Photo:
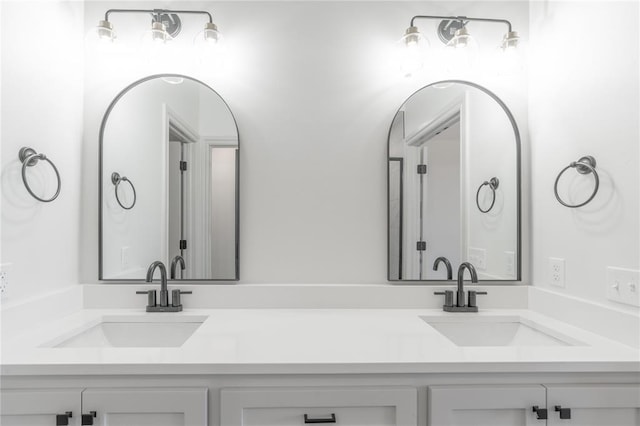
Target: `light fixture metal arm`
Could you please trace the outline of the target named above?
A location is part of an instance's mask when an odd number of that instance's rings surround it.
[[[152,14],[157,16],[161,14],[204,14],[208,16],[209,23],[213,23],[212,16],[209,12],[205,11],[183,10],[157,9],[110,9],[105,12],[105,21],[109,21],[109,15],[112,13],[145,13]]]
[[[484,18],[477,18],[462,16],[446,16],[424,15],[417,15],[412,18],[410,22],[410,26],[415,26],[413,22],[417,19],[437,19],[442,20],[465,21],[480,21],[489,22],[502,23],[508,26],[508,31],[512,33],[512,25],[510,21],[502,19]]]

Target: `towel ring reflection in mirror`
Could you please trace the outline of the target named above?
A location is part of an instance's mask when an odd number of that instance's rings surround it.
[[[51,202],[57,198],[61,189],[61,178],[57,168],[52,161],[43,154],[37,152],[31,148],[27,147],[22,147],[19,151],[19,159],[22,163],[22,168],[21,173],[23,182],[29,194],[37,200],[43,202]],[[27,180],[26,175],[27,167],[33,167],[41,160],[48,162],[55,172],[57,181],[57,188],[55,193],[50,199],[45,199],[38,196],[33,192]]]
[[[581,207],[589,203],[594,198],[598,191],[599,187],[599,176],[596,170],[596,161],[594,157],[590,156],[582,156],[577,162],[573,162],[560,171],[555,181],[554,188],[555,196],[559,203],[568,208],[576,208]],[[569,168],[575,168],[578,173],[587,175],[588,174],[593,174],[595,181],[594,189],[590,197],[585,201],[579,204],[572,205],[563,201],[559,195],[558,190],[558,184],[561,177]]]
[[[111,176],[111,180],[114,185],[115,196],[118,203],[123,209],[128,210],[132,209],[136,203],[137,197],[135,188],[132,182],[125,176],[121,176],[118,172],[113,172]],[[133,192],[133,201],[129,206],[125,206],[120,199],[118,193],[118,188],[121,182],[128,182]]]
[[[488,213],[493,207],[495,203],[496,199],[496,190],[499,186],[499,180],[497,177],[493,177],[488,181],[484,181],[479,187],[476,194],[476,204],[478,209],[483,213]],[[480,191],[484,186],[488,186],[492,192],[492,200],[490,206],[486,210],[481,208],[479,199]]]

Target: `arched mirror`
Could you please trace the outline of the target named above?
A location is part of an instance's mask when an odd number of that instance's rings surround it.
[[[149,264],[158,260],[164,262],[173,279],[192,280],[237,280],[239,276],[239,229],[238,225],[239,153],[239,140],[236,122],[226,102],[206,84],[187,76],[170,74],[150,76],[135,82],[120,92],[110,104],[103,119],[100,131],[100,239],[99,280],[144,280]]]
[[[434,271],[434,263],[438,257],[445,257],[453,267],[453,279],[459,263],[470,262],[475,266],[479,279],[491,281],[520,280],[520,136],[515,119],[505,104],[493,93],[479,85],[462,81],[442,81],[422,88],[409,97],[398,110],[390,128],[388,140],[388,280],[393,281],[447,280],[447,271],[443,262]]]

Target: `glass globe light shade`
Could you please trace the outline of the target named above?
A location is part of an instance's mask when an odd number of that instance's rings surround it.
[[[500,48],[505,52],[517,49],[520,43],[520,37],[516,31],[510,31],[505,34],[502,41]]]
[[[113,43],[117,37],[112,24],[108,21],[100,20],[97,26],[93,28],[87,33],[86,42],[103,44]]]
[[[170,34],[166,30],[165,25],[160,22],[153,22],[151,28],[143,33],[142,40],[143,45],[146,45],[146,47],[156,46],[160,46],[165,44],[169,42],[173,39]]]
[[[193,45],[200,55],[203,56],[211,55],[220,50],[220,46],[222,39],[222,34],[218,31],[218,27],[212,22],[208,22],[204,25],[204,29],[197,34],[196,35],[193,40]]]
[[[429,40],[420,33],[417,27],[411,26],[406,30],[404,35],[398,42],[400,67],[405,76],[409,77],[424,67],[424,62],[426,58],[430,44]]]
[[[222,36],[217,27],[214,23],[205,23],[205,28],[197,34],[194,39],[194,45],[197,47],[206,48],[210,48],[219,44],[221,40]]]
[[[478,45],[474,38],[469,33],[465,26],[455,31],[454,37],[448,43],[445,50],[448,56],[447,61],[457,70],[462,70],[474,68],[477,64],[478,60]]]
[[[497,59],[498,73],[501,75],[517,74],[523,70],[525,61],[523,51],[524,49],[522,41],[515,30],[505,34],[501,43],[498,49]]]

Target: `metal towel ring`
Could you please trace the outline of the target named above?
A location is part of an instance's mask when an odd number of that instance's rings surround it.
[[[576,208],[581,207],[589,203],[594,198],[598,191],[599,187],[599,176],[596,170],[596,161],[594,157],[590,156],[582,156],[577,162],[573,162],[560,171],[555,181],[554,188],[555,196],[559,203],[568,208]],[[595,184],[594,191],[588,199],[580,204],[572,205],[565,203],[560,197],[558,193],[558,183],[562,175],[570,168],[575,168],[578,173],[583,174],[593,174],[595,179]]]
[[[61,189],[61,178],[57,168],[45,155],[41,153],[39,154],[31,148],[27,147],[22,147],[19,151],[19,158],[23,165],[21,173],[23,182],[30,195],[42,202],[51,202],[57,198]],[[43,160],[49,163],[55,172],[57,179],[57,189],[55,193],[51,198],[47,199],[40,198],[33,192],[28,183],[26,177],[26,168],[35,166],[39,160]]]
[[[497,177],[493,177],[488,181],[484,181],[479,187],[476,194],[476,204],[478,209],[483,213],[488,213],[493,207],[495,203],[496,199],[496,190],[499,185],[499,180]],[[492,200],[491,204],[488,209],[484,210],[480,207],[479,199],[479,195],[481,190],[487,184],[492,191]]]
[[[120,176],[120,174],[114,171],[111,176],[111,180],[115,187],[115,196],[118,203],[123,209],[128,210],[132,209],[135,206],[137,198],[135,188],[132,182],[125,176]],[[132,189],[133,193],[133,201],[129,207],[125,206],[120,200],[118,194],[118,188],[119,184],[124,181],[128,182]]]

